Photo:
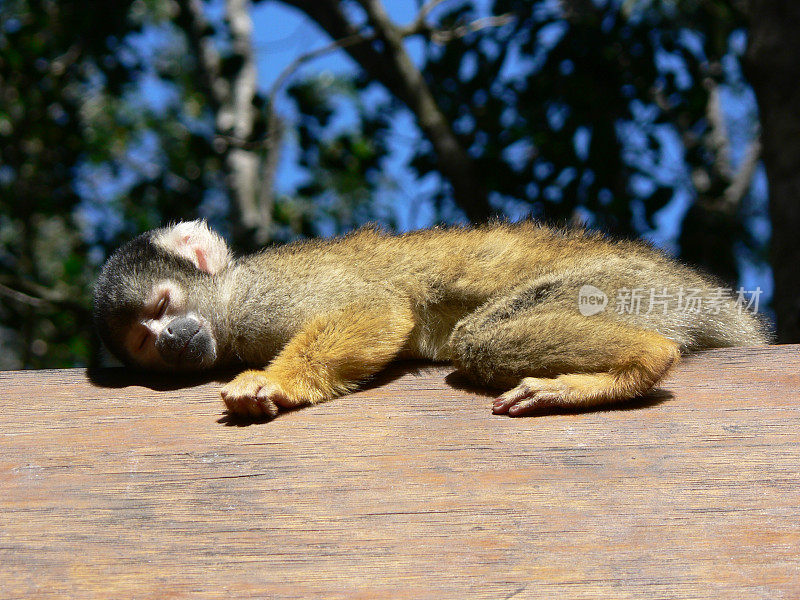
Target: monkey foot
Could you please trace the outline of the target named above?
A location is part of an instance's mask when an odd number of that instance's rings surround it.
[[[221,389],[221,396],[230,412],[242,416],[257,419],[270,419],[276,417],[281,407],[287,407],[293,405],[279,385],[269,379],[262,371],[244,371]]]
[[[500,395],[493,403],[493,414],[507,414],[511,416],[522,416],[543,407],[562,406],[568,403],[568,395],[571,390],[567,385],[555,379],[524,378],[518,386]]]

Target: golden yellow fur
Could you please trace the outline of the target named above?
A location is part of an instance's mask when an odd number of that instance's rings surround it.
[[[290,408],[304,404],[321,402],[352,391],[360,380],[382,368],[397,355],[413,326],[413,317],[408,307],[376,306],[365,304],[346,311],[337,311],[314,318],[291,339],[265,370],[247,370],[222,389],[222,396],[227,405],[256,416],[263,414],[275,416],[279,408]],[[255,397],[257,402],[247,402]]]
[[[587,283],[601,289],[613,300],[621,289],[639,288],[673,290],[690,287],[711,293],[720,286],[641,243],[612,241],[595,233],[554,230],[528,222],[469,228],[427,230],[396,236],[374,229],[363,229],[339,239],[299,243],[263,252],[230,269],[232,314],[249,314],[248,306],[261,306],[234,345],[238,355],[248,363],[269,365],[263,371],[247,371],[222,389],[227,406],[239,413],[275,415],[278,408],[323,401],[348,392],[396,356],[451,361],[479,384],[515,387],[496,401],[494,411],[520,414],[537,406],[591,405],[628,399],[646,392],[677,362],[680,352],[715,346],[765,343],[761,325],[752,315],[739,312],[732,298],[725,298],[720,314],[688,314],[671,305],[651,314],[617,314],[611,306],[600,314],[585,316],[578,311],[578,290]],[[243,294],[238,284],[242,268],[250,272],[245,278],[254,284]]]

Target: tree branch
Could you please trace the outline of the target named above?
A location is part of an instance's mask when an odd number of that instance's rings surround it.
[[[483,29],[505,25],[513,20],[514,16],[510,13],[505,15],[483,18],[464,24],[452,29],[434,29],[423,19],[418,18],[410,25],[399,29],[400,35],[404,38],[420,35],[425,35],[437,43],[445,43]],[[312,50],[298,56],[285,68],[281,72],[270,87],[268,98],[274,99],[288,80],[304,65],[313,60],[331,52],[376,39],[376,32],[369,30],[362,30],[356,33],[334,41],[320,48]],[[444,0],[436,0],[433,4],[437,4]]]
[[[724,193],[724,202],[727,210],[734,212],[739,208],[742,200],[747,193],[751,185],[754,174],[761,156],[761,144],[760,137],[756,137],[750,144],[744,157],[739,167],[730,184],[726,189]]]
[[[709,122],[710,130],[707,143],[714,156],[714,167],[720,175],[727,179],[732,178],[732,170],[730,162],[730,143],[721,103],[718,85],[709,78],[703,82],[709,93],[706,108],[706,116]]]
[[[86,306],[74,300],[74,296],[66,292],[62,292],[30,282],[15,276],[2,275],[0,279],[0,294],[21,304],[37,308],[53,306],[77,313],[83,317],[89,317],[89,311]]]
[[[398,76],[402,88],[400,97],[415,114],[421,128],[433,145],[442,172],[451,184],[456,200],[472,222],[486,221],[492,213],[486,188],[482,179],[476,175],[472,161],[454,134],[436,102],[422,75],[413,63],[405,49],[401,30],[391,22],[379,0],[359,0],[378,36],[384,43],[384,56]]]
[[[430,0],[419,7],[418,12],[413,22],[401,30],[406,31],[411,35],[425,32],[430,27],[427,22],[427,18],[434,9],[445,0]]]
[[[420,34],[426,35],[434,42],[442,45],[483,29],[502,26],[512,22],[516,17],[510,13],[502,15],[481,18],[464,24],[451,29],[433,29],[426,22],[418,29],[412,29],[406,30],[406,28],[401,30],[404,36]]]
[[[285,68],[281,72],[270,87],[269,94],[269,98],[274,98],[289,78],[303,65],[315,59],[338,49],[344,49],[355,44],[362,43],[375,38],[374,33],[368,32],[357,32],[344,38],[334,41],[329,44],[317,49],[309,51],[297,57]]]
[[[392,23],[378,0],[359,0],[375,33],[375,38],[384,43],[377,45],[373,39],[363,39],[343,48],[373,79],[379,82],[413,112],[421,129],[432,144],[438,160],[440,171],[451,184],[455,200],[473,223],[487,220],[493,213],[488,201],[488,194],[483,181],[477,174],[471,159],[451,129],[420,72],[413,63],[405,50],[402,40],[408,32]],[[362,33],[345,16],[338,3],[332,0],[283,0],[299,9],[316,22],[335,40],[344,39]],[[436,5],[429,2],[428,12]]]
[[[415,21],[419,23],[424,23],[431,12],[440,4],[446,0],[430,0],[424,4],[420,7],[417,15]]]

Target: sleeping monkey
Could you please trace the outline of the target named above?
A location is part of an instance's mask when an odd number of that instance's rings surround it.
[[[281,409],[322,402],[351,391],[395,358],[417,358],[451,362],[477,384],[508,390],[494,402],[493,412],[518,416],[542,407],[578,407],[623,401],[641,395],[657,383],[684,353],[706,348],[767,343],[767,332],[759,317],[742,308],[741,298],[641,242],[613,241],[597,233],[551,229],[531,222],[493,224],[472,228],[433,229],[393,235],[376,228],[364,228],[340,238],[297,242],[234,258],[223,239],[200,220],[148,231],[119,248],[103,266],[94,293],[94,320],[105,345],[123,362],[149,370],[198,370],[239,365],[246,368],[220,391],[230,412],[254,418],[274,418]]]

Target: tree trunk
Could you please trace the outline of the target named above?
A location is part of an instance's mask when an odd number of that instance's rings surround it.
[[[225,0],[226,13],[234,54],[240,61],[239,67],[231,79],[229,99],[218,115],[218,129],[223,132],[230,131],[235,139],[245,142],[251,139],[256,118],[256,110],[253,103],[257,93],[257,71],[252,39],[252,20],[250,14],[251,6],[249,0]],[[256,246],[261,246],[270,240],[272,207],[262,205],[261,201],[272,196],[263,194],[261,189],[264,183],[260,178],[265,159],[262,152],[243,148],[231,148],[226,156],[234,193],[243,225],[252,234]]]
[[[775,311],[778,341],[784,343],[800,341],[800,87],[800,34],[800,3],[795,0],[749,0],[750,35],[747,56],[746,73],[755,91],[759,107],[763,148],[762,155],[769,182],[769,207],[772,226],[771,259],[774,281],[773,307]]]
[[[251,0],[225,0],[225,13],[233,54],[237,59],[235,72],[222,74],[222,60],[212,38],[214,31],[206,21],[203,3],[199,0],[179,0],[180,11],[176,22],[185,31],[198,64],[198,73],[210,105],[215,112],[217,133],[221,142],[228,174],[228,183],[233,201],[231,220],[234,239],[245,248],[257,248],[269,241],[271,233],[272,195],[263,191],[262,174],[268,171],[270,157],[266,156],[263,149],[248,148],[257,114],[253,103],[257,93],[257,72],[252,39]],[[277,153],[276,142],[271,147]],[[279,138],[272,133],[273,142]]]

